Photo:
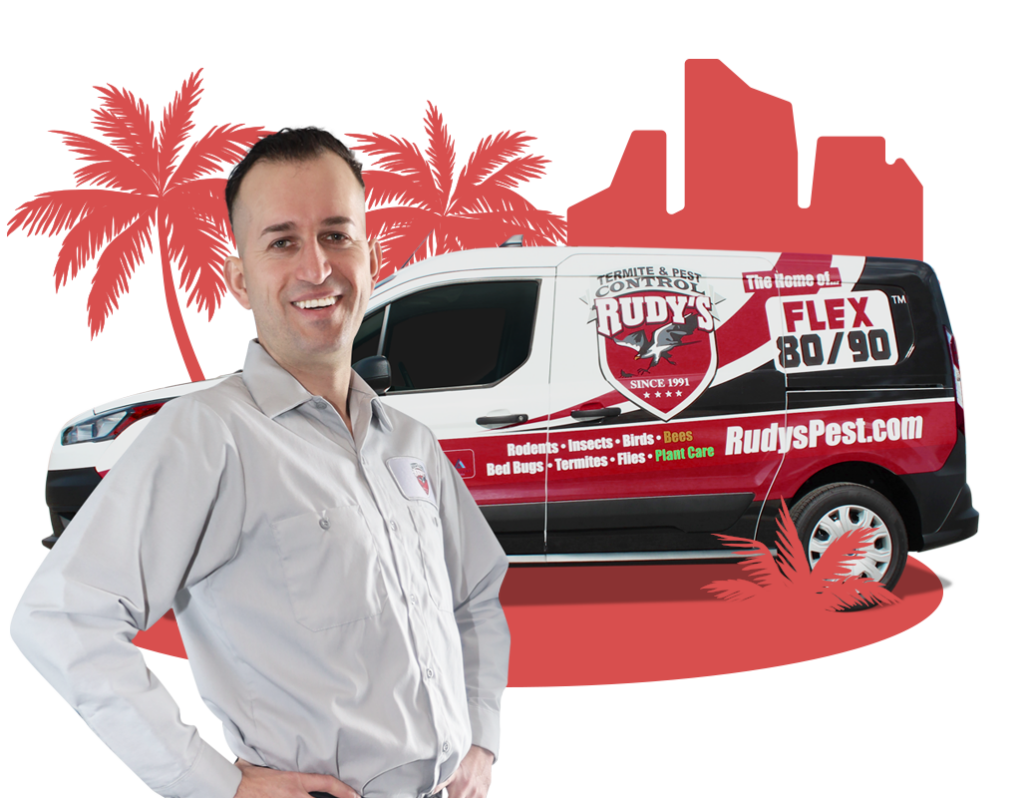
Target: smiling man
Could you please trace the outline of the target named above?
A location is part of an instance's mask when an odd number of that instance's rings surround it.
[[[380,268],[380,247],[366,238],[364,192],[358,164],[342,143],[321,129],[283,130],[259,142],[231,174],[226,193],[239,253],[224,264],[228,290],[254,314],[258,339],[250,343],[242,374],[167,404],[95,490],[34,577],[15,615],[11,631],[22,650],[100,736],[153,790],[169,798],[300,798],[310,795],[422,798],[446,787],[450,798],[484,798],[498,746],[499,701],[507,679],[509,634],[498,596],[508,560],[429,429],[382,403],[350,367],[352,343]],[[129,641],[173,606],[199,690],[224,727],[236,764],[224,759],[178,718],[176,705]]]
[[[359,168],[349,152],[328,150],[313,159],[299,160],[274,156],[288,144],[270,137],[257,145],[249,156],[234,170],[225,192],[241,257],[229,257],[224,270],[229,289],[244,307],[253,311],[260,343],[271,357],[311,391],[328,380],[324,393],[346,420],[351,347],[380,267],[381,255],[378,242],[366,240],[363,184],[355,170]],[[320,137],[308,131],[278,134],[284,136]]]

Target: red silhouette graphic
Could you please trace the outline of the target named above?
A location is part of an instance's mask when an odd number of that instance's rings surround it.
[[[715,580],[703,588],[716,597],[730,601],[745,601],[753,598],[771,602],[777,606],[811,604],[829,610],[861,609],[878,605],[894,604],[900,601],[882,585],[863,576],[849,576],[850,568],[860,561],[872,541],[876,528],[859,528],[842,534],[823,552],[812,570],[806,558],[793,521],[783,500],[778,521],[777,556],[773,556],[764,543],[727,535],[715,535],[728,547],[740,549],[754,549],[741,567],[752,579]]]
[[[103,100],[92,113],[92,121],[125,124],[151,122],[162,119],[166,122],[186,122],[191,119],[199,119],[199,103],[203,90],[203,71],[206,67],[200,67],[181,82],[181,88],[176,90],[172,99],[161,109],[151,109],[149,104],[140,97],[136,97],[133,91],[122,86],[120,90],[109,80],[104,86],[91,86],[103,96]]]

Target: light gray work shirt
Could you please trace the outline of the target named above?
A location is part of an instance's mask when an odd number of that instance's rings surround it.
[[[499,701],[507,679],[509,633],[498,595],[508,561],[468,491],[427,427],[382,403],[362,379],[353,373],[348,405],[353,435],[330,403],[311,394],[253,340],[241,375],[170,402],[157,414],[85,503],[31,581],[12,622],[12,635],[25,654],[107,744],[156,792],[168,798],[233,798],[241,772],[181,721],[174,700],[148,669],[131,639],[173,607],[199,690],[207,706],[222,720],[230,749],[244,760],[278,769],[332,774],[366,796],[419,796],[450,776],[473,743],[498,753]]]

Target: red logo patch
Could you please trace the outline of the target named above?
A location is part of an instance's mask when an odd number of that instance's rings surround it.
[[[410,465],[412,471],[425,494],[429,494],[429,485],[425,471],[417,462]]]
[[[599,358],[603,375],[616,390],[663,420],[667,420],[697,399],[713,379],[717,368],[717,350],[711,299],[703,294],[645,290],[595,299]]]

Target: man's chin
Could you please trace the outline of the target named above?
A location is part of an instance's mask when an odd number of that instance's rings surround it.
[[[334,341],[330,342],[308,342],[303,346],[296,349],[296,356],[308,359],[312,362],[334,361],[351,357],[351,347],[345,347],[341,342]]]
[[[351,345],[337,339],[323,340],[303,339],[291,342],[288,346],[282,347],[274,342],[258,339],[262,346],[277,362],[286,367],[305,369],[342,365],[351,358]]]

